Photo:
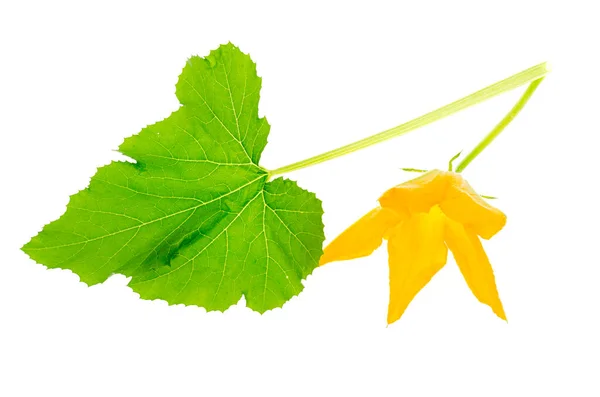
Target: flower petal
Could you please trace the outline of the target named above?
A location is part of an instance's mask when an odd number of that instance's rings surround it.
[[[431,207],[441,202],[445,195],[449,183],[445,172],[438,170],[432,170],[416,178],[403,183],[392,188],[387,191],[380,197],[379,202],[383,207],[392,209],[399,213],[407,215],[417,213],[429,212]]]
[[[493,270],[486,254],[476,233],[468,227],[465,227],[461,224],[450,219],[447,219],[445,225],[445,240],[455,259],[470,289],[479,301],[491,307],[495,314],[506,321],[505,313],[497,291]]]
[[[447,172],[451,181],[447,190],[446,195],[439,205],[445,214],[452,219],[471,228],[480,236],[485,239],[489,239],[505,226],[506,222],[506,215],[496,208],[487,203],[482,197],[478,195],[468,183],[460,174]]]
[[[334,261],[353,259],[370,255],[376,249],[381,245],[383,237],[391,227],[397,224],[400,220],[398,214],[391,210],[378,207],[368,213],[352,225],[335,239],[325,248],[319,264],[322,265]]]
[[[388,243],[390,286],[390,297],[387,320],[389,324],[399,319],[409,304],[417,294],[445,264],[447,259],[447,248],[444,242],[444,229],[445,217],[438,206],[434,206],[429,213],[422,213],[416,214],[400,224],[392,230]]]

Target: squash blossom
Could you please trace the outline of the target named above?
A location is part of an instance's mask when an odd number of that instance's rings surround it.
[[[320,261],[320,266],[330,262],[368,256],[381,245],[384,238],[388,241],[390,295],[387,320],[389,324],[399,319],[415,296],[446,263],[449,249],[470,289],[480,302],[489,305],[498,317],[507,320],[499,297],[491,265],[479,238],[489,239],[504,227],[507,218],[501,211],[490,205],[472,189],[460,174],[448,171],[434,170],[387,190],[379,199],[380,206],[372,210],[346,230],[326,247]]]

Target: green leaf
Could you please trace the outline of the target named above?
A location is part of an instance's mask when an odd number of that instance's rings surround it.
[[[258,165],[270,128],[265,118],[258,118],[258,105],[261,82],[251,58],[230,43],[212,51],[206,58],[192,57],[187,61],[176,87],[176,94],[182,106],[167,118],[126,139],[119,150],[137,163],[115,162],[99,169],[87,188],[72,196],[64,215],[48,225],[22,249],[33,259],[51,268],[71,269],[87,284],[101,283],[116,272],[131,277],[130,286],[144,299],[163,299],[172,304],[198,305],[210,310],[225,310],[245,296],[247,306],[261,313],[281,305],[304,289],[301,281],[315,268],[322,253],[323,231],[321,203],[314,194],[302,189],[294,182],[280,178],[268,183],[268,172]]]

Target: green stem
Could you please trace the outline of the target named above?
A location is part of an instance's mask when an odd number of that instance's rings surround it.
[[[275,176],[304,168],[336,158],[407,133],[411,131],[424,126],[510,90],[542,78],[549,72],[549,67],[545,62],[525,70],[442,107],[398,126],[336,149],[321,154],[316,156],[269,171],[269,179]]]
[[[456,168],[455,172],[460,173],[496,138],[517,115],[521,111],[544,78],[541,78],[532,82],[519,100],[509,112],[486,136],[471,152],[466,155]]]

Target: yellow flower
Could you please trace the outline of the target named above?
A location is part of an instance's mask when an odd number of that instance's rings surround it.
[[[399,319],[415,296],[446,263],[448,250],[452,252],[461,272],[472,292],[481,302],[490,306],[496,315],[506,321],[506,317],[496,287],[493,271],[479,238],[489,239],[506,225],[506,217],[501,211],[490,205],[476,193],[460,174],[448,171],[433,170],[419,177],[394,187],[384,193],[379,200],[380,206],[371,211],[351,226],[326,247],[320,261],[320,266],[330,262],[367,256],[380,246],[384,238],[388,240],[390,295],[387,320],[389,324]]]

